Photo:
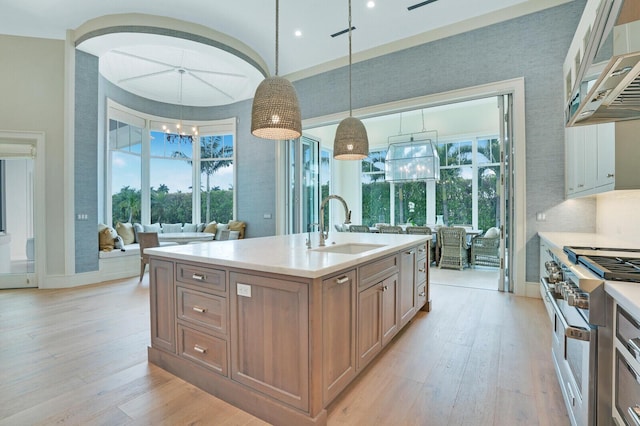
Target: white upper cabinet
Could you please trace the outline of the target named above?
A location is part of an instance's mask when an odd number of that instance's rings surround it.
[[[640,120],[635,120],[565,128],[565,150],[566,198],[573,198],[596,194],[614,190],[640,189]]]

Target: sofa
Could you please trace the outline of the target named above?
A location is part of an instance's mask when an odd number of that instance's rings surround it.
[[[245,238],[246,223],[242,221],[236,221],[232,220],[225,224],[221,224],[214,221],[207,224],[173,223],[168,223],[144,225],[137,223],[117,223],[115,227],[110,227],[104,224],[98,224],[99,242],[99,267],[101,274],[105,276],[105,280],[110,279],[118,279],[138,275],[140,267],[140,249],[137,239],[137,232],[175,233],[180,232],[207,232],[215,235],[213,241],[240,239]],[[160,246],[178,245],[176,242],[160,241]]]

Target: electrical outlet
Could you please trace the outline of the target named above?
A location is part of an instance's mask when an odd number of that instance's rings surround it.
[[[238,283],[237,286],[237,295],[247,297],[251,297],[251,286],[246,284],[242,284]]]

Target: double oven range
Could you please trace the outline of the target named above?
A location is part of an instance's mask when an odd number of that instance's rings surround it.
[[[611,392],[612,388],[613,306],[612,298],[605,292],[605,280],[640,282],[640,250],[586,247],[565,247],[561,249],[550,249],[545,264],[546,276],[541,278],[541,292],[553,323],[552,358],[572,425],[578,426],[587,425],[591,426],[612,424]]]

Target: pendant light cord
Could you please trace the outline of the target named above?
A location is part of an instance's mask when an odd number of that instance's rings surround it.
[[[279,72],[278,66],[279,46],[279,0],[276,0],[276,23],[275,27],[276,31],[275,38],[276,45],[275,54],[275,75],[278,76]]]
[[[349,0],[348,3],[349,10],[348,13],[348,24],[349,46],[349,116],[352,117],[352,25],[351,4],[351,0]]]

